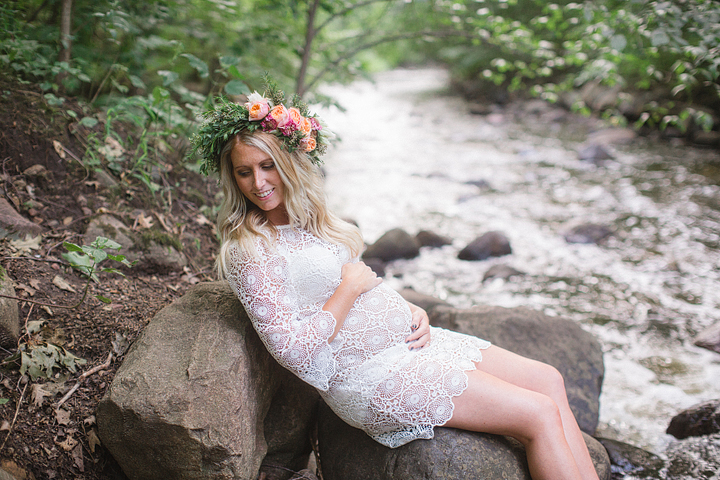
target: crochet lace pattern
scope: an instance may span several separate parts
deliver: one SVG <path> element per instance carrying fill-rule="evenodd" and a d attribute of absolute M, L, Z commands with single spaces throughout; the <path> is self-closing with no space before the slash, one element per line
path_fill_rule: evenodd
<path fill-rule="evenodd" d="M 489 341 L 431 326 L 431 342 L 422 349 L 411 352 L 404 340 L 411 332 L 412 317 L 407 302 L 396 292 L 382 283 L 356 300 L 337 336 L 328 344 L 336 324 L 335 317 L 321 308 L 340 284 L 342 265 L 350 261 L 348 250 L 320 239 L 299 228 L 282 226 L 277 229 L 275 244 L 269 245 L 259 238 L 256 242 L 257 256 L 241 251 L 236 241 L 230 244 L 227 279 L 239 297 L 260 337 L 269 351 L 280 364 L 317 389 L 328 405 L 347 423 L 363 430 L 380 443 L 393 448 L 419 438 L 432 438 L 434 426 L 442 425 L 452 417 L 453 409 L 452 397 L 459 395 L 467 388 L 467 371 L 473 370 L 482 357 L 481 350 L 490 347 Z"/>

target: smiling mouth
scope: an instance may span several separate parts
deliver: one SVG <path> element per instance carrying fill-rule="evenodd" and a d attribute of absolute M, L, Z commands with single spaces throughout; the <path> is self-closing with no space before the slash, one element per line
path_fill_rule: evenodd
<path fill-rule="evenodd" d="M 268 197 L 274 192 L 274 188 L 269 190 L 262 192 L 254 194 L 257 195 L 255 196 L 262 200 Z"/>

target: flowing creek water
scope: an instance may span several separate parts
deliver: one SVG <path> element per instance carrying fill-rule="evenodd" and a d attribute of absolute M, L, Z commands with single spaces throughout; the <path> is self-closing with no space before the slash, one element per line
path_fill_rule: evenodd
<path fill-rule="evenodd" d="M 548 116 L 528 114 L 523 120 L 502 112 L 483 116 L 470 114 L 465 100 L 447 94 L 447 74 L 439 69 L 395 70 L 377 75 L 374 83 L 364 81 L 325 90 L 346 109 L 326 108 L 321 114 L 340 139 L 326 157 L 327 189 L 332 208 L 342 216 L 357 221 L 369 245 L 391 228 L 400 227 L 412 234 L 425 229 L 453 238 L 453 245 L 437 249 L 423 249 L 418 258 L 390 263 L 385 281 L 398 289 L 406 287 L 444 299 L 460 309 L 479 303 L 509 307 L 523 306 L 575 320 L 597 337 L 603 346 L 606 371 L 601 399 L 598 435 L 617 439 L 660 454 L 673 439 L 664 432 L 672 416 L 683 409 L 705 400 L 720 398 L 720 355 L 692 345 L 692 336 L 720 320 L 720 155 L 715 151 L 639 141 L 634 146 L 617 147 L 615 158 L 599 166 L 578 159 L 577 150 L 584 139 L 583 120 L 557 123 Z M 512 255 L 479 262 L 457 260 L 457 252 L 477 236 L 492 230 L 502 231 L 511 241 Z M 561 235 L 570 228 L 586 221 L 610 226 L 616 233 L 603 245 L 567 243 Z M 496 263 L 506 263 L 526 273 L 523 277 L 482 282 L 483 274 Z"/>

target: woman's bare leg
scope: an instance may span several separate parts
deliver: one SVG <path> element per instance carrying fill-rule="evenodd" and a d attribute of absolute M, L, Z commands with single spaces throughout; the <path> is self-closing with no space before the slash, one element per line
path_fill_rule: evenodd
<path fill-rule="evenodd" d="M 492 346 L 487 350 L 483 351 L 483 361 L 476 364 L 478 369 L 520 387 L 541 393 L 550 397 L 557 404 L 561 416 L 566 439 L 572 451 L 579 469 L 584 479 L 598 479 L 597 474 L 580 429 L 568 403 L 563 377 L 553 366 L 524 357 L 496 346 Z"/>
<path fill-rule="evenodd" d="M 597 480 L 597 476 L 582 435 L 569 407 L 561 375 L 551 366 L 522 357 L 497 347 L 491 347 L 483 352 L 483 361 L 479 363 L 477 371 L 468 372 L 469 382 L 468 389 L 453 401 L 455 408 L 453 418 L 445 425 L 470 430 L 514 436 L 525 445 L 532 477 L 536 480 L 551 478 Z"/>

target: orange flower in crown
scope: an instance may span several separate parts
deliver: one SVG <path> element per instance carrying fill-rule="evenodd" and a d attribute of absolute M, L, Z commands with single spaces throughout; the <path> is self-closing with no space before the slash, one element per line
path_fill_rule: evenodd
<path fill-rule="evenodd" d="M 308 136 L 303 138 L 300 142 L 301 147 L 303 147 L 305 152 L 312 152 L 317 147 L 317 143 L 315 139 L 311 136 Z"/>

